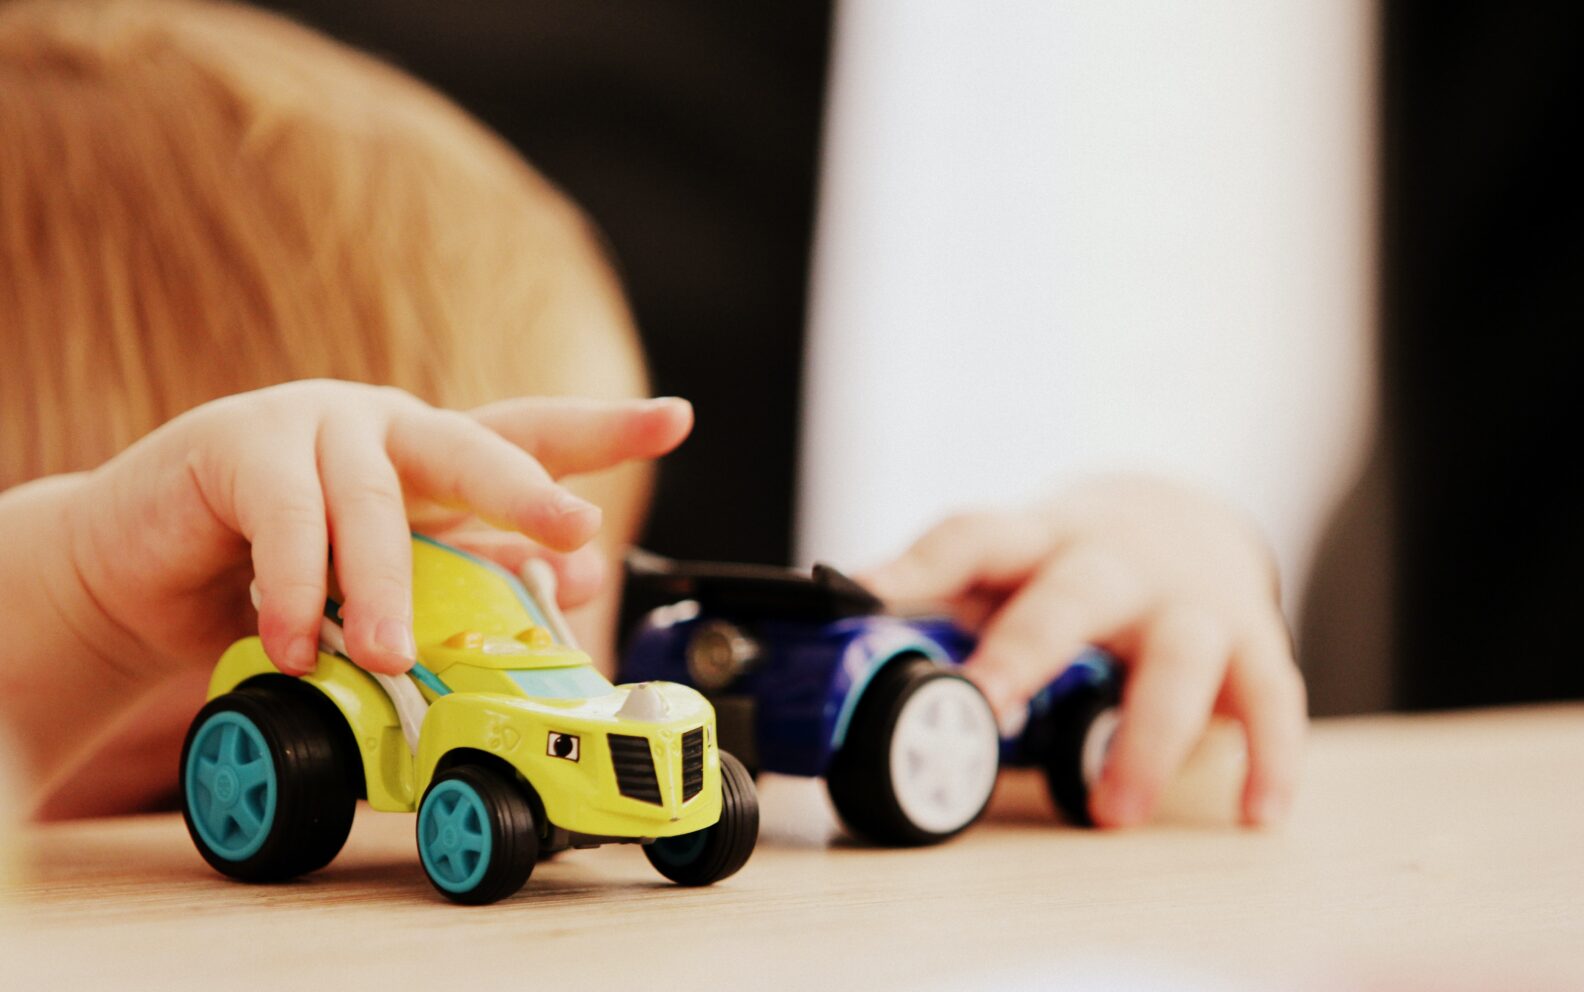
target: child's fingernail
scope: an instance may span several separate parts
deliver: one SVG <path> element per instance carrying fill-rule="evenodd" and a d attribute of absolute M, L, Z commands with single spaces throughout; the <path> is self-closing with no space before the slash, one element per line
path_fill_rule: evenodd
<path fill-rule="evenodd" d="M 301 675 L 309 674 L 315 669 L 317 661 L 317 645 L 313 639 L 303 636 L 293 640 L 287 652 L 286 666 L 294 673 Z"/>
<path fill-rule="evenodd" d="M 1029 712 L 1027 707 L 1014 706 L 1006 709 L 996 710 L 998 732 L 1003 739 L 1018 739 L 1027 727 Z"/>
<path fill-rule="evenodd" d="M 375 632 L 375 644 L 381 650 L 401 657 L 409 661 L 416 661 L 416 643 L 410 624 L 404 621 L 388 617 L 377 624 Z"/>
<path fill-rule="evenodd" d="M 552 504 L 557 512 L 564 516 L 581 515 L 602 515 L 599 507 L 565 491 L 557 493 Z"/>

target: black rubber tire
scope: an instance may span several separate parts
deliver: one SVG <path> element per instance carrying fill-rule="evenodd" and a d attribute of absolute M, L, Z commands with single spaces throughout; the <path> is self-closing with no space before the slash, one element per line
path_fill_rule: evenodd
<path fill-rule="evenodd" d="M 645 854 L 655 869 L 671 881 L 688 886 L 706 886 L 730 877 L 745 865 L 757 843 L 759 828 L 759 810 L 755 786 L 745 766 L 729 753 L 722 750 L 719 754 L 722 783 L 722 810 L 717 823 L 700 831 L 643 845 Z M 669 841 L 685 843 L 702 837 L 702 845 L 684 861 L 666 857 L 665 843 Z"/>
<path fill-rule="evenodd" d="M 843 746 L 833 757 L 826 776 L 828 791 L 836 810 L 849 831 L 861 839 L 883 846 L 921 846 L 943 842 L 975 823 L 983 813 L 983 806 L 966 822 L 952 831 L 938 832 L 919 827 L 904 811 L 895 793 L 890 766 L 891 740 L 904 705 L 915 692 L 936 679 L 962 679 L 954 670 L 923 657 L 907 657 L 890 662 L 871 680 L 854 713 Z"/>
<path fill-rule="evenodd" d="M 1089 790 L 1083 776 L 1082 757 L 1084 742 L 1094 722 L 1104 713 L 1119 705 L 1119 692 L 1114 682 L 1074 691 L 1032 722 L 1025 732 L 1025 753 L 1042 767 L 1052 800 L 1059 814 L 1068 822 L 1078 826 L 1094 826 L 1089 807 Z"/>
<path fill-rule="evenodd" d="M 442 782 L 456 778 L 470 785 L 483 800 L 491 834 L 491 860 L 479 882 L 472 889 L 462 892 L 450 891 L 439 885 L 426 869 L 426 875 L 436 890 L 451 901 L 467 905 L 485 905 L 509 897 L 523 888 L 539 858 L 538 829 L 530 802 L 519 782 L 502 770 L 483 764 L 463 764 L 454 766 L 434 778 L 425 794 L 425 799 Z"/>
<path fill-rule="evenodd" d="M 361 763 L 343 715 L 320 691 L 305 683 L 281 675 L 249 683 L 206 704 L 194 719 L 184 741 L 179 772 L 184 821 L 198 851 L 211 866 L 226 876 L 249 882 L 279 882 L 325 867 L 340 852 L 349 834 L 360 789 Z M 233 710 L 251 720 L 265 739 L 276 777 L 277 800 L 273 823 L 260 850 L 242 861 L 228 860 L 210 849 L 195 827 L 188 802 L 185 772 L 195 733 L 214 713 Z"/>

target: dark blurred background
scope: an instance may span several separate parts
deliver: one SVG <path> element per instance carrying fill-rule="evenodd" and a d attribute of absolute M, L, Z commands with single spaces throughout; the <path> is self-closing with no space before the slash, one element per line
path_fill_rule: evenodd
<path fill-rule="evenodd" d="M 1385 7 L 1383 351 L 1387 450 L 1397 467 L 1396 560 L 1400 563 L 1395 648 L 1401 674 L 1391 702 L 1410 709 L 1584 696 L 1584 660 L 1574 619 L 1583 587 L 1584 525 L 1578 472 L 1571 465 L 1579 448 L 1579 342 L 1584 325 L 1584 9 L 1578 4 L 1391 3 Z"/>
<path fill-rule="evenodd" d="M 1438 708 L 1584 697 L 1584 656 L 1576 633 L 1584 555 L 1584 518 L 1576 459 L 1579 440 L 1579 343 L 1584 320 L 1584 15 L 1578 5 L 1389 2 L 1382 7 L 1381 151 L 1381 312 L 1382 423 L 1371 467 L 1332 528 L 1311 587 L 1301 642 L 1315 713 Z"/>
<path fill-rule="evenodd" d="M 383 57 L 439 88 L 512 142 L 535 166 L 579 202 L 603 231 L 629 296 L 650 362 L 656 395 L 685 395 L 697 406 L 697 427 L 690 441 L 663 463 L 645 545 L 677 557 L 783 563 L 789 560 L 804 316 L 831 9 L 830 1 L 772 4 L 677 0 L 290 0 L 260 4 Z"/>
<path fill-rule="evenodd" d="M 1584 215 L 1580 123 L 1584 101 L 1584 33 L 1578 6 L 1454 4 L 1389 0 L 1381 6 L 1382 424 L 1372 466 L 1332 526 L 1308 600 L 1301 640 L 1316 713 L 1453 706 L 1584 696 L 1584 664 L 1571 633 L 1581 560 L 1580 489 L 1572 464 L 1577 435 L 1577 343 L 1584 326 Z M 495 128 L 587 209 L 608 236 L 650 355 L 657 392 L 689 396 L 700 412 L 697 434 L 664 468 L 646 544 L 672 556 L 772 562 L 789 560 L 800 370 L 821 116 L 832 13 L 829 1 L 780 5 L 676 0 L 463 0 L 304 0 L 265 4 L 387 58 L 434 84 Z"/>

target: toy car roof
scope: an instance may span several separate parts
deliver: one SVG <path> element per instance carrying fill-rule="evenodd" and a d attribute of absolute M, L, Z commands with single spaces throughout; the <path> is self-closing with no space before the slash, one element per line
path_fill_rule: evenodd
<path fill-rule="evenodd" d="M 815 564 L 810 572 L 774 566 L 750 564 L 680 561 L 637 549 L 627 555 L 629 581 L 649 597 L 660 597 L 671 602 L 694 599 L 705 610 L 750 618 L 826 621 L 885 612 L 881 600 L 858 583 L 830 565 Z"/>

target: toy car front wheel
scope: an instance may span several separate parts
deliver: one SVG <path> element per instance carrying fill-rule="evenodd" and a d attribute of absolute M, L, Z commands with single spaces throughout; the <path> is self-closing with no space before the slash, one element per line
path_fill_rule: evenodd
<path fill-rule="evenodd" d="M 837 813 L 852 831 L 878 844 L 919 845 L 943 841 L 977 821 L 988 802 L 999 768 L 999 733 L 991 707 L 976 687 L 950 669 L 922 657 L 891 662 L 875 676 L 856 708 L 844 744 L 833 758 L 826 780 Z"/>
<path fill-rule="evenodd" d="M 251 882 L 282 881 L 325 866 L 338 854 L 349 833 L 356 805 L 358 767 L 349 734 L 338 710 L 312 686 L 283 679 L 247 685 L 214 699 L 199 712 L 187 734 L 180 762 L 183 817 L 198 850 L 209 864 L 225 875 Z"/>
<path fill-rule="evenodd" d="M 423 796 L 417 815 L 417 841 L 422 864 L 431 883 L 447 898 L 460 903 L 477 905 L 495 902 L 517 892 L 524 885 L 538 857 L 538 835 L 532 809 L 522 788 L 504 772 L 485 765 L 459 765 L 438 776 Z"/>
<path fill-rule="evenodd" d="M 733 875 L 745 864 L 756 845 L 759 825 L 757 794 L 751 778 L 743 764 L 730 754 L 723 751 L 719 754 L 722 783 L 722 805 L 720 819 L 712 826 L 681 836 L 657 839 L 643 847 L 648 860 L 665 877 L 682 885 L 697 886 L 709 885 Z"/>

